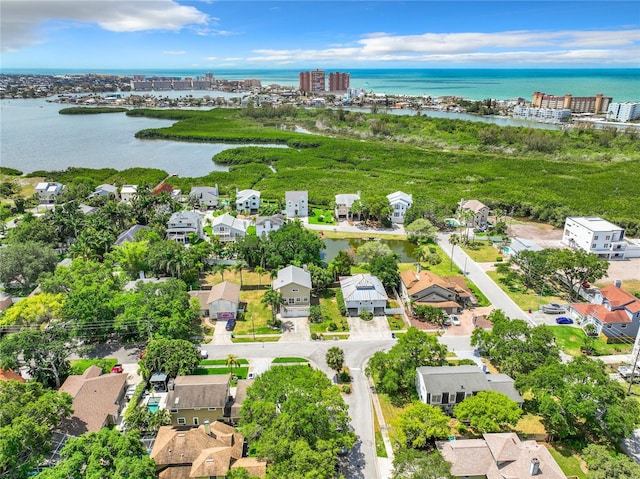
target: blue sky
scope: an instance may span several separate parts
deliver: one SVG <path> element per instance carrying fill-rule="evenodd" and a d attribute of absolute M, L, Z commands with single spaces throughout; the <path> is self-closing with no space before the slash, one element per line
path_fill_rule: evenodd
<path fill-rule="evenodd" d="M 518 67 L 527 68 L 640 67 L 640 1 L 587 1 L 573 2 L 551 1 L 439 1 L 320 1 L 98 0 L 2 0 L 0 4 L 0 68 L 63 68 L 86 69 L 132 68 L 147 69 L 231 68 L 258 69 L 293 68 L 383 68 L 442 67 L 471 68 Z"/>

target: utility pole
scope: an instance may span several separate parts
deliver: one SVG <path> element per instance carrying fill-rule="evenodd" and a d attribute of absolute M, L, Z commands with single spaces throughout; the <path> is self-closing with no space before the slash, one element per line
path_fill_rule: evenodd
<path fill-rule="evenodd" d="M 634 360 L 631 366 L 632 368 L 631 374 L 629 380 L 628 395 L 632 394 L 631 393 L 631 389 L 636 375 L 636 370 L 638 367 L 638 362 L 640 355 L 640 347 L 638 347 L 637 350 Z"/>
<path fill-rule="evenodd" d="M 251 313 L 252 330 L 253 334 L 253 340 L 255 341 L 256 338 L 255 333 L 255 329 L 253 317 L 253 313 Z"/>

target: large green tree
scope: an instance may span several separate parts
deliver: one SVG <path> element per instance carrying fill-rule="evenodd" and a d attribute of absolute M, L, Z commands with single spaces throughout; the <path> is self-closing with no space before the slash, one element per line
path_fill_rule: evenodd
<path fill-rule="evenodd" d="M 31 241 L 24 242 L 10 243 L 6 248 L 0 249 L 0 280 L 6 287 L 16 282 L 20 287 L 27 288 L 31 288 L 36 285 L 39 276 L 45 272 L 53 272 L 58 261 L 58 256 L 52 248 L 42 243 L 38 243 Z"/>
<path fill-rule="evenodd" d="M 381 257 L 387 256 L 393 254 L 392 250 L 386 243 L 379 241 L 368 241 L 357 248 L 356 252 L 358 257 L 361 258 L 363 262 L 369 263 L 376 258 Z"/>
<path fill-rule="evenodd" d="M 166 338 L 180 338 L 185 339 L 190 336 L 197 314 L 197 309 L 192 303 L 184 282 L 176 279 L 170 279 L 164 282 L 143 284 L 139 282 L 134 291 L 121 293 L 113 301 L 117 315 L 115 319 L 115 329 L 127 337 L 135 339 L 142 339 L 150 336 Z"/>
<path fill-rule="evenodd" d="M 582 455 L 587 464 L 589 471 L 587 479 L 623 479 L 636 478 L 640 477 L 640 465 L 634 462 L 626 455 L 613 452 L 608 448 L 601 445 L 591 444 L 582 451 Z"/>
<path fill-rule="evenodd" d="M 269 307 L 271 310 L 271 314 L 272 316 L 270 324 L 274 327 L 277 323 L 277 314 L 279 310 L 280 306 L 285 305 L 285 300 L 280 292 L 269 287 L 265 292 L 261 299 L 262 304 Z"/>
<path fill-rule="evenodd" d="M 392 479 L 455 479 L 451 472 L 451 464 L 442 458 L 439 452 L 436 451 L 430 452 L 412 449 L 399 450 L 395 455 L 393 463 L 394 467 Z"/>
<path fill-rule="evenodd" d="M 23 383 L 11 381 L 0 381 L 0 477 L 14 479 L 20 479 L 27 478 L 31 472 L 50 450 L 50 441 L 52 432 L 59 424 L 65 418 L 71 413 L 72 398 L 67 394 L 45 389 L 39 382 L 33 381 Z"/>
<path fill-rule="evenodd" d="M 405 229 L 408 235 L 408 239 L 411 241 L 434 241 L 438 230 L 428 219 L 418 218 L 411 223 L 406 226 Z"/>
<path fill-rule="evenodd" d="M 76 349 L 67 329 L 63 325 L 50 323 L 46 329 L 24 329 L 19 332 L 7 335 L 0 340 L 0 367 L 14 369 L 24 366 L 28 368 L 29 376 L 49 387 L 59 388 L 67 377 L 70 371 L 69 357 Z"/>
<path fill-rule="evenodd" d="M 487 318 L 494 324 L 492 330 L 488 331 L 481 328 L 474 329 L 471 338 L 471 345 L 480 348 L 483 355 L 491 359 L 492 363 L 499 367 L 502 372 L 515 378 L 521 374 L 526 374 L 536 369 L 547 362 L 559 362 L 560 358 L 558 350 L 554 342 L 554 337 L 548 326 L 539 326 L 532 328 L 523 320 L 511 320 L 500 310 L 493 310 Z"/>
<path fill-rule="evenodd" d="M 151 340 L 148 344 L 139 363 L 143 374 L 145 378 L 149 378 L 154 372 L 164 372 L 170 376 L 174 377 L 178 375 L 192 375 L 197 368 L 200 361 L 200 353 L 194 345 L 188 341 L 180 339 L 168 339 L 160 338 Z"/>
<path fill-rule="evenodd" d="M 417 401 L 401 413 L 394 424 L 398 431 L 398 437 L 401 447 L 405 448 L 420 449 L 433 449 L 434 441 L 440 439 L 444 439 L 450 435 L 449 418 L 440 408 Z"/>
<path fill-rule="evenodd" d="M 551 266 L 556 272 L 561 279 L 570 302 L 574 299 L 582 284 L 586 282 L 594 282 L 606 276 L 609 266 L 608 262 L 600 259 L 596 254 L 588 253 L 580 249 L 572 250 L 563 249 L 559 250 L 554 250 L 551 256 Z"/>
<path fill-rule="evenodd" d="M 369 271 L 381 281 L 385 287 L 390 289 L 398 287 L 400 281 L 398 263 L 398 256 L 395 252 L 385 256 L 373 258 L 369 263 Z"/>
<path fill-rule="evenodd" d="M 417 367 L 426 366 L 440 366 L 446 364 L 446 346 L 439 344 L 436 337 L 425 333 L 411 326 L 407 331 L 388 352 L 377 351 L 369 361 L 366 371 L 369 376 L 373 377 L 377 388 L 381 391 L 391 395 L 400 400 L 408 400 L 415 392 L 415 376 Z"/>
<path fill-rule="evenodd" d="M 512 427 L 516 425 L 522 413 L 522 411 L 518 403 L 502 393 L 494 391 L 482 391 L 475 395 L 467 398 L 457 405 L 454 410 L 454 414 L 458 420 L 468 423 L 473 430 L 482 434 L 508 431 Z"/>
<path fill-rule="evenodd" d="M 123 434 L 116 429 L 104 428 L 99 431 L 69 440 L 60 453 L 63 460 L 53 467 L 42 472 L 38 477 L 44 479 L 100 479 L 109 478 L 154 479 L 156 475 L 154 462 L 149 457 L 145 448 L 141 442 L 138 431 L 129 431 Z"/>
<path fill-rule="evenodd" d="M 626 396 L 626 392 L 619 382 L 611 379 L 602 362 L 582 355 L 565 364 L 555 362 L 544 365 L 516 380 L 516 386 L 523 391 L 532 391 L 533 397 L 527 401 L 535 411 L 543 417 L 543 423 L 549 433 L 559 438 L 580 437 L 595 440 L 608 439 L 617 444 L 620 440 L 629 435 L 640 421 L 640 404 L 632 398 Z"/>
<path fill-rule="evenodd" d="M 348 408 L 337 389 L 322 371 L 304 366 L 273 367 L 258 377 L 252 387 L 248 389 L 241 411 L 240 430 L 255 449 L 257 456 L 268 459 L 270 463 L 267 474 L 267 478 L 300 478 L 311 477 L 319 479 L 333 478 L 340 448 L 351 448 L 356 440 L 349 427 Z"/>
<path fill-rule="evenodd" d="M 325 356 L 326 361 L 328 366 L 333 370 L 338 371 L 342 370 L 344 363 L 344 352 L 341 348 L 337 347 L 330 347 Z"/>
<path fill-rule="evenodd" d="M 4 312 L 0 317 L 0 325 L 37 325 L 48 322 L 52 319 L 61 317 L 64 301 L 64 294 L 59 294 L 41 293 L 26 298 L 15 304 Z"/>

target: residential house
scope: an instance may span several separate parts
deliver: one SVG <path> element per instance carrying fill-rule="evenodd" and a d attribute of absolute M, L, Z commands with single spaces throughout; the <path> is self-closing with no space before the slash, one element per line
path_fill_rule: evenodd
<path fill-rule="evenodd" d="M 490 211 L 488 207 L 481 202 L 477 200 L 461 200 L 460 205 L 460 210 L 464 212 L 465 211 L 469 211 L 473 213 L 473 216 L 468 223 L 466 227 L 482 228 L 486 227 L 488 223 L 488 218 Z"/>
<path fill-rule="evenodd" d="M 512 256 L 518 254 L 523 251 L 529 251 L 536 252 L 541 251 L 544 249 L 534 241 L 525 238 L 515 237 L 511 239 L 509 246 L 504 248 L 505 255 Z"/>
<path fill-rule="evenodd" d="M 254 379 L 239 379 L 237 382 L 236 391 L 235 395 L 229 409 L 229 413 L 224 415 L 228 417 L 230 424 L 237 425 L 241 416 L 240 412 L 243 403 L 246 398 L 247 394 L 247 389 L 254 383 Z"/>
<path fill-rule="evenodd" d="M 246 457 L 245 440 L 241 434 L 235 432 L 234 428 L 218 421 L 210 422 L 205 421 L 200 427 L 188 429 L 168 426 L 160 427 L 150 455 L 156 465 L 157 474 L 159 479 L 175 479 L 208 478 L 218 479 L 225 478 L 230 471 L 242 467 L 248 471 L 250 476 L 263 478 L 266 474 L 266 462 L 252 457 Z"/>
<path fill-rule="evenodd" d="M 250 214 L 257 214 L 260 206 L 260 192 L 252 189 L 244 189 L 246 190 L 236 191 L 236 209 L 238 213 L 248 212 Z"/>
<path fill-rule="evenodd" d="M 188 244 L 190 235 L 194 235 L 198 238 L 201 238 L 203 234 L 202 219 L 199 213 L 195 211 L 184 210 L 172 214 L 167 224 L 167 239 L 171 239 L 184 244 Z"/>
<path fill-rule="evenodd" d="M 277 230 L 285 224 L 286 220 L 284 216 L 280 214 L 278 214 L 268 217 L 260 216 L 255 220 L 256 232 L 257 236 L 267 235 L 273 231 Z"/>
<path fill-rule="evenodd" d="M 79 436 L 85 433 L 97 431 L 104 427 L 116 424 L 120 418 L 120 414 L 124 410 L 127 374 L 102 374 L 102 368 L 92 365 L 81 375 L 72 375 L 67 378 L 58 391 L 70 394 L 73 398 L 72 406 L 73 414 L 61 423 L 59 429 L 70 435 Z"/>
<path fill-rule="evenodd" d="M 171 424 L 181 426 L 187 425 L 197 426 L 207 421 L 212 422 L 223 419 L 226 405 L 229 400 L 231 374 L 211 375 L 177 376 L 169 388 L 166 404 L 171 416 Z"/>
<path fill-rule="evenodd" d="M 360 191 L 356 194 L 339 194 L 335 196 L 335 209 L 334 213 L 337 220 L 353 220 L 357 218 L 359 219 L 359 213 L 354 214 L 352 210 L 352 206 L 356 201 L 360 202 Z"/>
<path fill-rule="evenodd" d="M 606 260 L 623 260 L 626 256 L 625 254 L 627 245 L 624 239 L 625 230 L 599 217 L 566 217 L 562 242 L 573 249 L 581 249 L 589 253 L 593 253 Z"/>
<path fill-rule="evenodd" d="M 222 320 L 236 319 L 237 314 L 240 304 L 240 285 L 225 281 L 213 287 L 209 292 L 206 300 L 208 307 L 208 315 L 212 318 Z"/>
<path fill-rule="evenodd" d="M 57 196 L 63 191 L 64 185 L 56 182 L 38 182 L 35 189 L 39 200 L 40 204 L 55 204 Z"/>
<path fill-rule="evenodd" d="M 305 269 L 290 265 L 278 271 L 276 279 L 272 283 L 273 289 L 281 293 L 285 303 L 280 309 L 282 317 L 304 317 L 309 315 L 310 295 L 312 286 L 310 273 Z"/>
<path fill-rule="evenodd" d="M 483 435 L 483 439 L 467 439 L 437 442 L 437 446 L 444 459 L 451 463 L 451 474 L 456 477 L 463 478 L 518 479 L 568 479 L 555 461 L 546 447 L 533 440 L 522 441 L 515 433 L 493 433 Z"/>
<path fill-rule="evenodd" d="M 392 223 L 400 224 L 404 224 L 405 215 L 407 210 L 410 209 L 413 203 L 412 195 L 405 193 L 401 191 L 397 191 L 386 196 L 388 200 L 393 209 L 393 213 L 391 215 L 391 219 Z"/>
<path fill-rule="evenodd" d="M 138 231 L 151 229 L 150 227 L 137 224 L 124 231 L 119 235 L 114 243 L 115 246 L 120 246 L 127 242 L 131 242 L 135 241 L 135 235 Z"/>
<path fill-rule="evenodd" d="M 476 365 L 421 367 L 416 369 L 416 387 L 420 401 L 426 404 L 438 406 L 448 413 L 452 412 L 454 407 L 465 399 L 474 395 L 481 391 L 491 390 L 502 393 L 522 406 L 523 400 L 515 388 L 513 379 L 504 374 L 487 374 Z"/>
<path fill-rule="evenodd" d="M 88 198 L 102 197 L 103 198 L 109 199 L 111 198 L 117 201 L 120 199 L 120 194 L 118 189 L 116 186 L 108 184 L 103 184 L 96 187 L 94 191 L 90 194 Z"/>
<path fill-rule="evenodd" d="M 137 185 L 124 185 L 121 187 L 120 194 L 120 198 L 122 202 L 127 203 L 131 203 L 133 199 L 137 192 Z"/>
<path fill-rule="evenodd" d="M 340 278 L 340 285 L 348 315 L 351 316 L 357 316 L 363 311 L 370 312 L 376 315 L 383 315 L 386 305 L 388 297 L 384 287 L 380 280 L 376 277 L 369 274 L 357 274 L 357 275 Z"/>
<path fill-rule="evenodd" d="M 238 238 L 246 236 L 249 224 L 249 220 L 242 220 L 234 217 L 227 213 L 213 218 L 212 227 L 212 234 L 218 237 L 221 242 L 229 242 L 234 241 Z"/>
<path fill-rule="evenodd" d="M 218 206 L 219 192 L 217 183 L 214 187 L 206 186 L 200 186 L 192 187 L 190 192 L 189 197 L 197 200 L 200 209 L 205 210 L 214 208 Z"/>
<path fill-rule="evenodd" d="M 475 303 L 475 299 L 471 291 L 467 286 L 464 277 L 460 276 L 446 277 L 441 277 L 429 271 L 409 271 L 401 272 L 400 276 L 401 282 L 400 286 L 401 294 L 405 302 L 413 306 L 428 305 L 439 308 L 450 314 L 459 312 L 462 307 L 466 305 Z"/>
<path fill-rule="evenodd" d="M 308 191 L 285 191 L 285 205 L 286 217 L 291 219 L 298 218 L 303 218 L 308 216 Z"/>
<path fill-rule="evenodd" d="M 606 341 L 616 342 L 621 340 L 626 342 L 630 339 L 635 339 L 640 329 L 640 300 L 634 296 L 615 285 L 609 285 L 599 290 L 593 297 L 591 304 L 570 304 L 570 310 L 579 320 L 583 328 L 590 323 L 595 326 L 597 334 L 601 335 Z"/>
<path fill-rule="evenodd" d="M 2 291 L 0 291 L 0 313 L 4 311 L 13 305 L 13 299 L 12 295 L 6 292 Z"/>

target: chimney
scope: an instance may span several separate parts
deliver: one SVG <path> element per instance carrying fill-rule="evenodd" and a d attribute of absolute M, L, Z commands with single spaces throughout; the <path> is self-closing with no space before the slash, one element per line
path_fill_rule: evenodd
<path fill-rule="evenodd" d="M 614 286 L 618 288 L 621 288 L 622 286 L 622 281 L 620 280 L 615 280 L 614 282 Z"/>
<path fill-rule="evenodd" d="M 417 263 L 416 264 L 417 269 L 417 273 L 418 275 L 421 271 L 421 263 L 419 262 Z"/>
<path fill-rule="evenodd" d="M 204 426 L 204 430 L 207 435 L 210 435 L 211 433 L 210 422 L 207 418 L 207 420 L 205 420 L 203 424 Z"/>
<path fill-rule="evenodd" d="M 531 461 L 530 466 L 530 475 L 533 476 L 538 475 L 540 472 L 540 464 L 538 459 L 534 457 Z"/>

